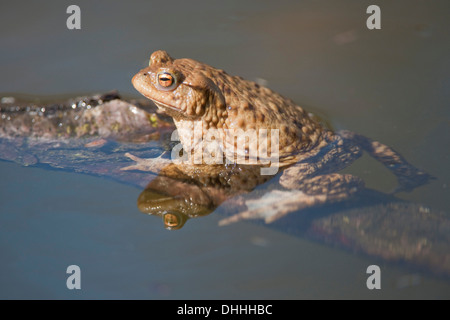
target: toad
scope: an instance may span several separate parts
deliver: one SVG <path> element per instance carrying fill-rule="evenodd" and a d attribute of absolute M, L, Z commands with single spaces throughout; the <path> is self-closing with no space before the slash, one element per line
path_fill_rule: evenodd
<path fill-rule="evenodd" d="M 137 73 L 132 80 L 134 87 L 143 95 L 154 102 L 161 111 L 174 119 L 182 149 L 181 153 L 186 161 L 177 163 L 178 173 L 170 173 L 174 170 L 164 170 L 167 176 L 181 173 L 189 177 L 199 179 L 205 183 L 217 180 L 231 188 L 243 188 L 249 191 L 257 185 L 266 181 L 279 170 L 263 172 L 259 169 L 281 168 L 276 177 L 282 189 L 270 191 L 260 199 L 246 202 L 248 209 L 220 221 L 222 225 L 245 219 L 261 218 L 270 223 L 295 210 L 346 199 L 365 187 L 363 181 L 354 175 L 337 173 L 361 156 L 363 150 L 382 163 L 397 176 L 399 184 L 396 192 L 409 191 L 429 180 L 431 176 L 409 164 L 399 153 L 386 145 L 349 131 L 334 132 L 294 102 L 265 87 L 237 76 L 232 76 L 221 70 L 191 59 L 173 59 L 166 51 L 156 51 L 151 55 L 149 65 Z M 158 161 L 143 159 L 127 154 L 138 163 L 124 169 L 153 171 Z M 218 162 L 210 163 L 204 158 L 194 156 L 198 150 L 202 155 L 214 143 L 214 157 Z M 245 137 L 241 141 L 239 133 Z"/>

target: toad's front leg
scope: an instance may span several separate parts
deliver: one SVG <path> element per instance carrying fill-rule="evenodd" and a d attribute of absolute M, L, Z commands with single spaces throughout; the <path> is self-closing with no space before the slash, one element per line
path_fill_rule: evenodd
<path fill-rule="evenodd" d="M 320 175 L 315 177 L 302 179 L 293 179 L 292 172 L 287 168 L 280 179 L 281 186 L 292 190 L 274 190 L 267 193 L 260 198 L 246 201 L 248 210 L 245 211 L 219 221 L 219 225 L 223 226 L 232 223 L 242 220 L 255 219 L 264 219 L 265 223 L 270 223 L 294 211 L 329 203 L 345 200 L 353 195 L 364 187 L 363 181 L 358 177 L 348 174 L 334 174 Z"/>
<path fill-rule="evenodd" d="M 125 156 L 134 161 L 135 161 L 135 164 L 125 167 L 121 168 L 121 170 L 126 171 L 135 170 L 140 171 L 151 172 L 157 174 L 164 168 L 173 162 L 169 159 L 162 158 L 164 153 L 159 156 L 155 158 L 141 158 L 131 154 L 127 152 Z"/>

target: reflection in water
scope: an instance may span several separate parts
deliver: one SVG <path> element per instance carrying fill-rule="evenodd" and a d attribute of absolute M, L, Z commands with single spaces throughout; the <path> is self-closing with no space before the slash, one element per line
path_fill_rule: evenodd
<path fill-rule="evenodd" d="M 255 192 L 249 192 L 264 181 L 255 179 L 252 185 L 242 185 L 236 184 L 232 187 L 224 180 L 207 180 L 204 175 L 189 177 L 181 172 L 180 167 L 170 163 L 147 186 L 138 197 L 138 209 L 144 213 L 160 217 L 166 229 L 171 230 L 181 229 L 189 219 L 206 216 L 211 213 L 222 203 L 227 200 L 227 209 L 240 215 L 256 203 L 260 203 L 264 212 L 271 212 L 271 205 L 291 212 L 298 212 L 272 224 L 275 228 L 292 232 L 361 252 L 390 261 L 406 261 L 421 268 L 425 268 L 439 274 L 450 275 L 450 221 L 445 213 L 432 210 L 424 205 L 404 202 L 391 196 L 368 189 L 362 191 L 350 201 L 317 208 L 298 208 L 299 201 L 292 197 L 292 192 L 279 187 L 277 183 L 278 179 L 273 179 Z M 287 195 L 291 201 L 288 206 L 283 198 Z M 240 173 L 245 175 L 245 170 L 241 167 Z M 177 177 L 166 176 L 177 173 Z M 253 171 L 250 166 L 246 170 Z M 295 195 L 299 196 L 300 190 Z"/>
<path fill-rule="evenodd" d="M 138 209 L 144 213 L 158 216 L 162 218 L 165 228 L 169 230 L 173 230 L 180 229 L 188 219 L 201 216 L 207 215 L 215 209 L 202 206 L 191 202 L 189 200 L 182 197 L 172 197 L 162 193 L 152 190 L 149 184 L 149 188 L 144 190 L 140 195 L 138 199 Z"/>
<path fill-rule="evenodd" d="M 165 228 L 171 230 L 180 229 L 188 219 L 197 217 L 207 215 L 215 209 L 212 203 L 199 203 L 194 201 L 194 197 L 202 192 L 198 186 L 183 181 L 180 186 L 180 182 L 170 178 L 162 176 L 158 176 L 153 180 L 139 196 L 137 202 L 139 210 L 145 213 L 158 216 L 162 218 Z M 180 187 L 178 188 L 166 188 L 170 185 Z M 200 202 L 199 198 L 195 199 Z"/>
<path fill-rule="evenodd" d="M 169 230 L 174 230 L 182 228 L 188 219 L 205 216 L 211 213 L 223 202 L 237 195 L 251 191 L 255 186 L 268 180 L 271 176 L 259 176 L 255 167 L 247 166 L 241 166 L 231 169 L 224 166 L 215 166 L 219 175 L 215 177 L 207 175 L 211 170 L 199 170 L 194 174 L 190 176 L 186 174 L 186 167 L 180 167 L 175 164 L 169 164 L 150 182 L 138 197 L 137 204 L 140 211 L 144 213 L 161 217 L 165 228 Z M 239 183 L 245 175 L 245 183 Z M 236 205 L 240 198 L 235 198 Z M 240 174 L 235 174 L 237 170 Z M 250 175 L 253 179 L 249 179 Z"/>

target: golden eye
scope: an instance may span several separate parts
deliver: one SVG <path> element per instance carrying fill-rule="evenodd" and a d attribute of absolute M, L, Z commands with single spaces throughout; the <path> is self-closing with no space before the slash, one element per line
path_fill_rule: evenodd
<path fill-rule="evenodd" d="M 164 215 L 164 222 L 167 227 L 174 227 L 178 226 L 179 222 L 177 216 L 173 214 L 168 213 Z"/>
<path fill-rule="evenodd" d="M 166 72 L 161 72 L 163 73 L 158 74 L 158 84 L 164 88 L 170 88 L 175 82 L 175 78 L 170 73 Z"/>

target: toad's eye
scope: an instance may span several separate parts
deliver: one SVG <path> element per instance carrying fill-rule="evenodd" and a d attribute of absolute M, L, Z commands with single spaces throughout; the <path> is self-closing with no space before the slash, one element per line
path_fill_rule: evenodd
<path fill-rule="evenodd" d="M 161 89 L 170 90 L 176 87 L 176 78 L 171 73 L 164 71 L 166 72 L 160 72 L 157 76 L 158 83 L 161 88 Z"/>

